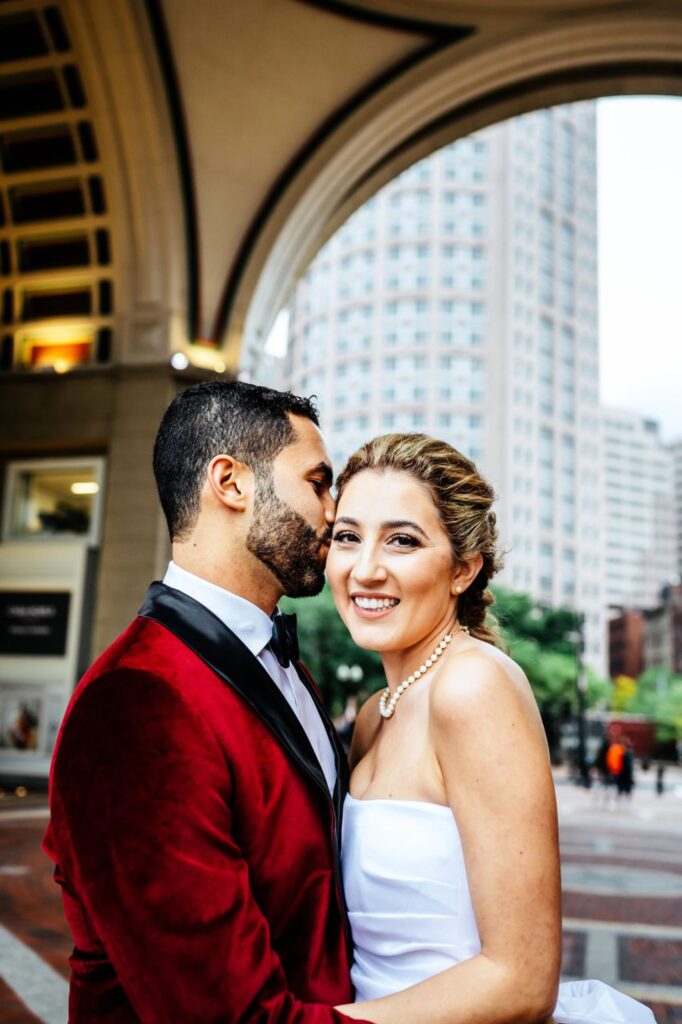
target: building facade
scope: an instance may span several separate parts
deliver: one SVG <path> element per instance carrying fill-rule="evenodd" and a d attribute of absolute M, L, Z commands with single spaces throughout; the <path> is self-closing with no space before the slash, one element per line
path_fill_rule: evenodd
<path fill-rule="evenodd" d="M 682 581 L 682 439 L 679 439 L 670 446 L 673 462 L 674 490 L 675 516 L 678 559 L 677 568 L 678 576 Z"/>
<path fill-rule="evenodd" d="M 601 580 L 599 461 L 595 106 L 589 103 L 546 110 L 497 125 L 454 143 L 401 175 L 348 220 L 313 261 L 293 299 L 284 383 L 299 392 L 318 395 L 323 423 L 337 467 L 364 439 L 390 431 L 423 431 L 445 439 L 473 458 L 496 487 L 502 547 L 508 552 L 501 582 L 549 604 L 578 608 L 586 614 L 587 660 L 596 668 L 606 668 L 606 642 Z"/>
<path fill-rule="evenodd" d="M 644 638 L 645 624 L 644 613 L 639 611 L 624 611 L 610 618 L 608 625 L 609 647 L 609 674 L 612 679 L 622 676 L 637 678 L 645 668 L 644 651 Z"/>
<path fill-rule="evenodd" d="M 611 608 L 651 610 L 661 606 L 663 588 L 678 581 L 678 553 L 673 454 L 660 437 L 658 422 L 636 413 L 614 409 L 603 409 L 602 426 L 606 600 Z"/>
<path fill-rule="evenodd" d="M 623 610 L 609 620 L 609 672 L 612 679 L 622 674 L 635 678 L 642 672 L 649 669 L 660 669 L 682 674 L 682 584 L 663 587 L 659 607 L 642 611 Z"/>

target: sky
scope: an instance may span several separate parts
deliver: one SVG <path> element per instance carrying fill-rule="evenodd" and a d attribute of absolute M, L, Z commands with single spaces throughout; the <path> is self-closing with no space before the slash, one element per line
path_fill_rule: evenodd
<path fill-rule="evenodd" d="M 659 420 L 664 440 L 682 437 L 682 99 L 657 97 L 620 97 L 598 101 L 599 277 L 601 396 L 604 403 L 638 411 Z"/>
<path fill-rule="evenodd" d="M 664 440 L 682 437 L 682 99 L 669 97 L 618 97 L 598 100 L 598 202 L 601 396 L 603 403 L 629 409 L 659 420 Z M 267 350 L 276 355 L 284 355 L 289 315 L 281 313 L 267 342 Z"/>

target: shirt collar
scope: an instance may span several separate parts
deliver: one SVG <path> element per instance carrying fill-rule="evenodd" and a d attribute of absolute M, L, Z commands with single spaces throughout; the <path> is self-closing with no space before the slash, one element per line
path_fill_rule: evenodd
<path fill-rule="evenodd" d="M 273 624 L 271 618 L 261 609 L 249 601 L 180 567 L 171 560 L 163 580 L 164 584 L 186 594 L 203 605 L 224 623 L 245 645 L 257 657 L 272 637 Z"/>

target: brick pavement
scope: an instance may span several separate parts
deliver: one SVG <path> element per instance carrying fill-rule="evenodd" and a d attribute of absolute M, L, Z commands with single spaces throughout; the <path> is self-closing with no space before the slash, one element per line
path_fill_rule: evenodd
<path fill-rule="evenodd" d="M 659 799 L 648 786 L 639 786 L 631 804 L 605 808 L 597 794 L 579 790 L 557 775 L 563 871 L 565 875 L 563 969 L 564 977 L 599 977 L 652 1006 L 658 1024 L 682 1024 L 682 896 L 671 895 L 671 887 L 682 880 L 682 771 L 670 774 L 672 784 L 665 795 Z M 64 978 L 68 977 L 67 959 L 71 950 L 71 941 L 62 914 L 60 895 L 52 880 L 52 866 L 39 849 L 47 821 L 44 795 L 22 799 L 8 798 L 0 801 L 0 924 Z M 34 1024 L 38 1021 L 63 1022 L 56 1011 L 32 1013 L 9 987 L 0 980 L 0 1024 Z"/>
<path fill-rule="evenodd" d="M 666 794 L 657 797 L 650 779 L 640 776 L 632 801 L 613 803 L 596 789 L 588 792 L 568 784 L 560 774 L 557 779 L 562 859 L 564 932 L 575 937 L 567 948 L 565 938 L 563 969 L 567 977 L 599 977 L 652 1007 L 658 1024 L 682 1024 L 682 771 L 670 770 Z"/>

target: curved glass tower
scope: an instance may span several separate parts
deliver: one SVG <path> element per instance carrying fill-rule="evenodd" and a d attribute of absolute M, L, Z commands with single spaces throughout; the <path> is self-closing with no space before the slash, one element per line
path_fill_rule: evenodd
<path fill-rule="evenodd" d="M 596 152 L 595 104 L 583 103 L 542 111 L 503 123 L 452 144 L 402 174 L 354 214 L 318 254 L 293 296 L 284 384 L 297 392 L 318 395 L 323 427 L 337 466 L 368 437 L 391 431 L 423 431 L 445 439 L 475 459 L 499 493 L 498 514 L 507 560 L 501 582 L 549 604 L 574 607 L 586 613 L 587 660 L 598 669 L 605 669 L 604 617 L 601 585 L 597 301 Z"/>

